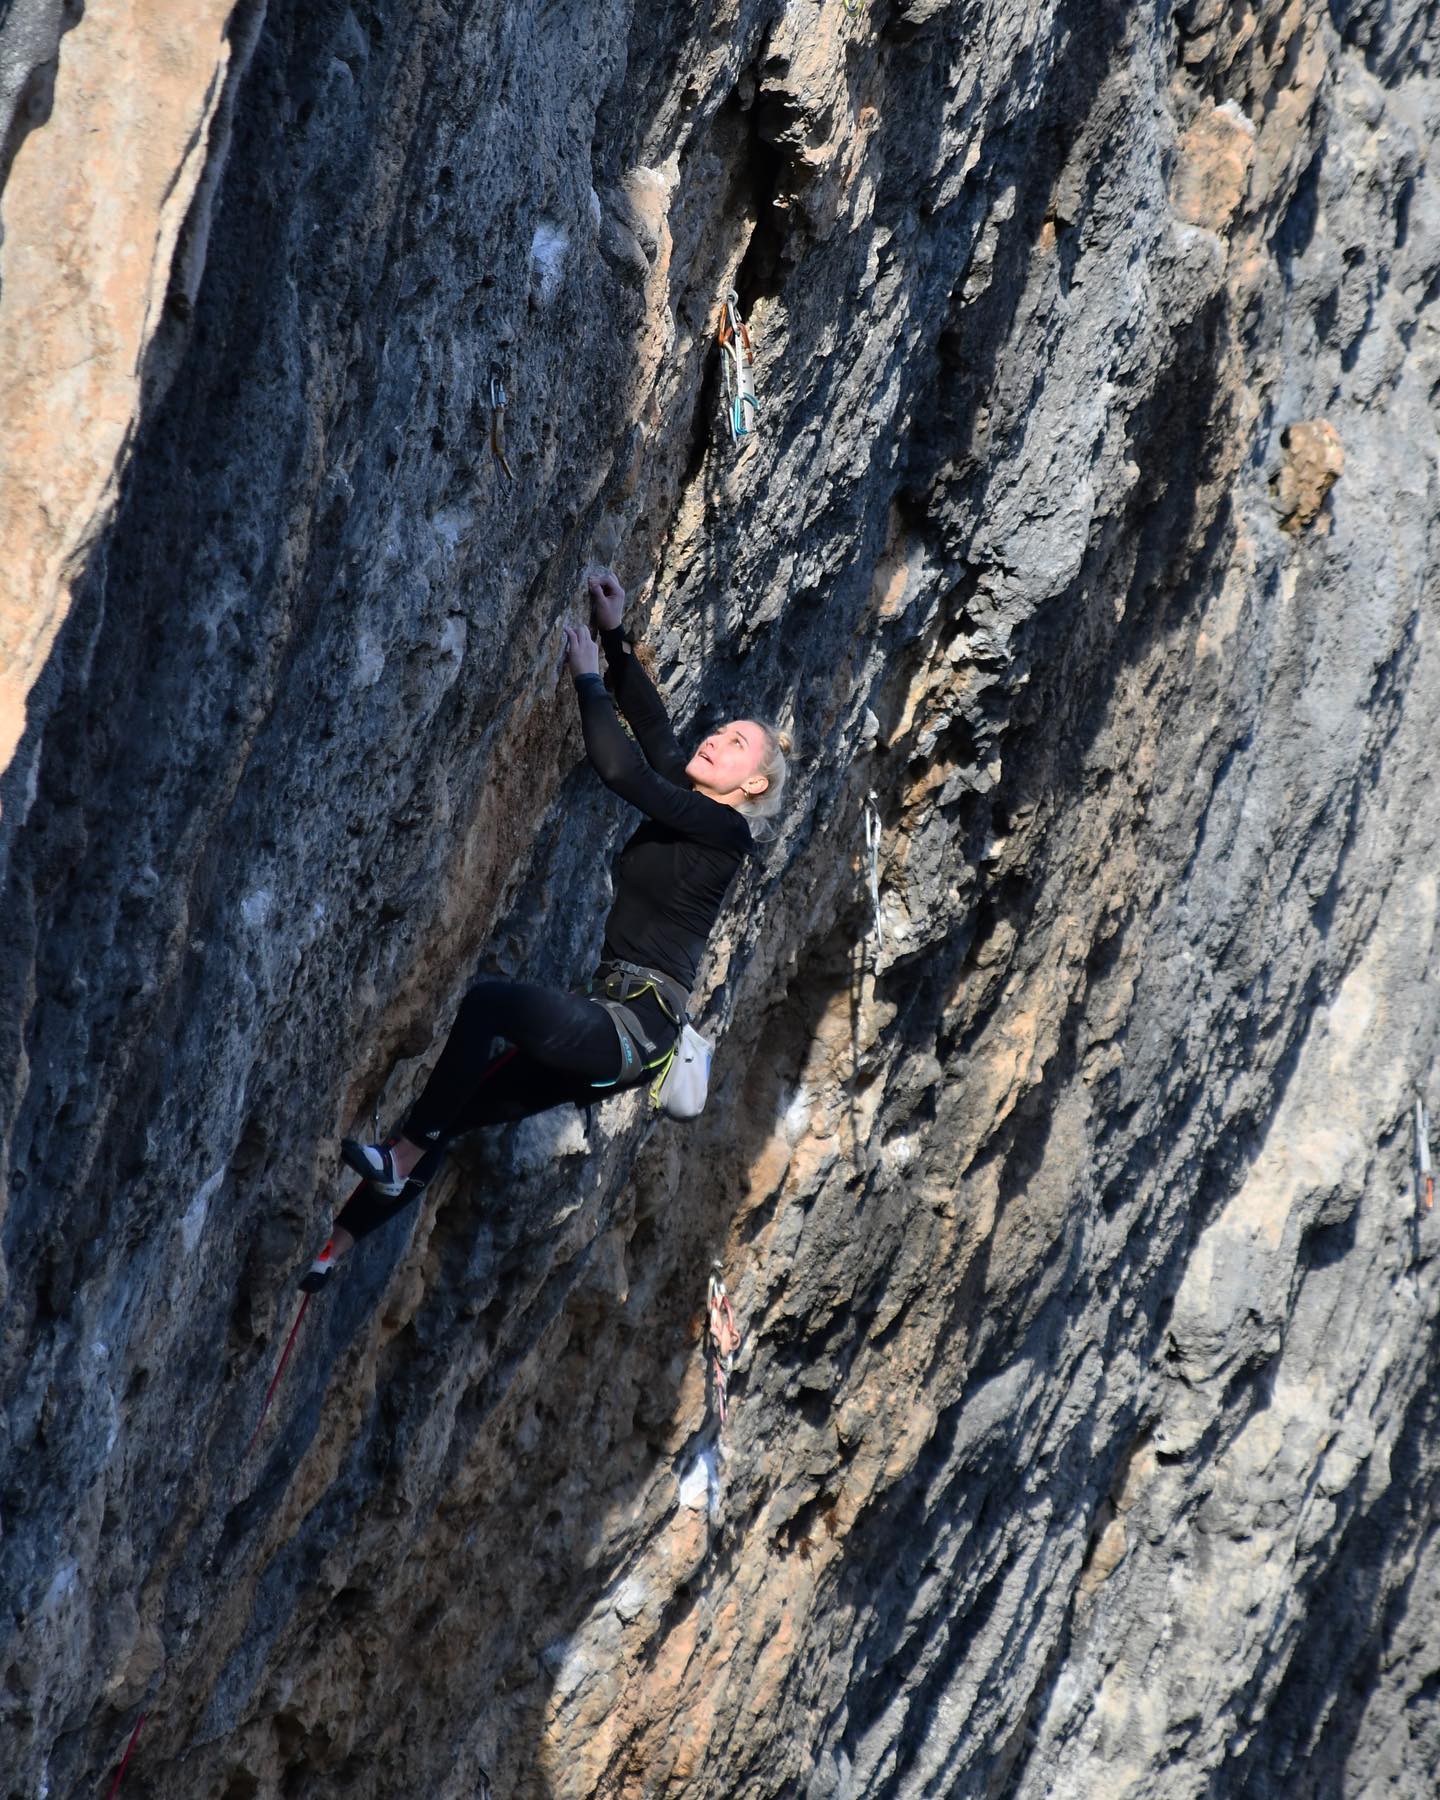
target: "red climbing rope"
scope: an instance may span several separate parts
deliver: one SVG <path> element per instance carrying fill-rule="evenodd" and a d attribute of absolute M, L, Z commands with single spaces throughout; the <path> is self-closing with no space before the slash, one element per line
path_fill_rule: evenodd
<path fill-rule="evenodd" d="M 257 1440 L 271 1404 L 293 1349 L 296 1337 L 312 1296 L 308 1291 L 303 1296 L 278 1366 L 267 1390 L 256 1425 L 242 1457 L 247 1456 Z"/>
<path fill-rule="evenodd" d="M 245 1461 L 257 1441 L 293 1351 L 304 1318 L 313 1294 L 307 1291 L 301 1296 L 300 1304 L 275 1371 L 266 1391 L 256 1424 L 240 1460 Z M 119 1792 L 148 1713 L 141 1713 L 137 1719 L 107 1794 L 107 1800 L 113 1800 Z M 492 1061 L 479 1078 L 482 1083 L 518 1054 L 518 1047 L 512 1046 Z M 511 472 L 498 443 L 496 449 L 507 475 Z M 499 390 L 498 406 L 503 409 L 504 398 L 503 388 Z M 488 1776 L 484 1776 L 485 1792 L 489 1792 Z M 354 1190 L 357 1194 L 364 1185 L 362 1181 Z M 503 410 L 498 417 L 503 420 Z"/>
<path fill-rule="evenodd" d="M 142 1713 L 138 1717 L 107 1796 L 107 1800 L 112 1800 L 119 1791 L 138 1737 L 148 1714 Z"/>

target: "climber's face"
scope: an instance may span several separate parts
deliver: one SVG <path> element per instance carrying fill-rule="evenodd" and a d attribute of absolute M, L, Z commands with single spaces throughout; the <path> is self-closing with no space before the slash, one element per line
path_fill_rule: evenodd
<path fill-rule="evenodd" d="M 733 803 L 762 794 L 770 783 L 759 771 L 767 749 L 764 731 L 754 721 L 740 720 L 728 724 L 705 739 L 687 766 L 685 773 L 694 786 L 716 798 Z"/>

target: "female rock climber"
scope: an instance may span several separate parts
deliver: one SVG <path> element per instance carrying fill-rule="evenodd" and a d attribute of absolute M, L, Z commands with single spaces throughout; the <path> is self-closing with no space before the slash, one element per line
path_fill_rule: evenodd
<path fill-rule="evenodd" d="M 677 742 L 663 705 L 620 625 L 626 594 L 609 572 L 592 576 L 587 585 L 600 631 L 598 644 L 586 628 L 566 626 L 567 660 L 575 685 L 588 758 L 605 784 L 648 815 L 622 849 L 593 997 L 500 978 L 470 988 L 431 1076 L 394 1139 L 382 1144 L 343 1141 L 343 1160 L 366 1179 L 336 1220 L 331 1238 L 300 1284 L 318 1292 L 343 1254 L 421 1192 L 451 1138 L 480 1126 L 515 1120 L 571 1101 L 584 1107 L 598 1096 L 647 1081 L 674 1046 L 707 939 L 741 863 L 780 806 L 790 740 L 770 724 L 737 719 L 705 739 L 688 761 Z M 600 644 L 612 674 L 614 704 L 599 673 Z M 632 742 L 617 718 L 616 705 L 635 735 Z M 496 1037 L 511 1047 L 490 1059 Z M 601 1002 L 619 1003 L 618 1017 Z"/>

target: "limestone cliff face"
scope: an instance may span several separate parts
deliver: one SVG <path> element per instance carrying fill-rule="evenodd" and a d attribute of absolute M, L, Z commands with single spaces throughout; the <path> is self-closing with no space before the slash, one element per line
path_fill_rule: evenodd
<path fill-rule="evenodd" d="M 1410 1182 L 1414 1093 L 1437 1108 L 1436 438 L 1440 21 L 1423 0 L 1188 0 L 1175 6 L 1000 0 L 668 0 L 664 6 L 246 1 L 232 7 L 12 7 L 0 22 L 6 129 L 0 340 L 7 394 L 0 724 L 0 1174 L 3 1178 L 0 1736 L 8 1797 L 101 1792 L 143 1711 L 125 1792 L 153 1796 L 1109 1796 L 1428 1795 L 1440 1760 L 1436 1232 Z M 782 831 L 742 882 L 705 972 L 702 1022 L 721 1035 L 711 1106 L 693 1128 L 651 1124 L 637 1095 L 467 1142 L 423 1207 L 369 1242 L 310 1316 L 260 1441 L 246 1452 L 308 1257 L 339 1200 L 335 1138 L 412 1094 L 477 967 L 572 984 L 589 968 L 627 815 L 584 768 L 557 635 L 589 558 L 615 559 L 673 707 L 688 721 L 762 710 L 793 720 L 802 755 Z M 760 432 L 737 457 L 723 427 L 714 321 L 732 285 L 755 329 Z M 700 1315 L 718 1258 L 747 1332 L 723 1434 L 707 1401 Z M 509 481 L 488 443 L 492 379 L 506 387 Z M 862 815 L 871 795 L 881 826 L 874 919 Z"/>

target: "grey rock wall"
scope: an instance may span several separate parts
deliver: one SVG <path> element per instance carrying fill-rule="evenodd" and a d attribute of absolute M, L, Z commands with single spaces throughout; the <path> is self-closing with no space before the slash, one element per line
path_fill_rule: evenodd
<path fill-rule="evenodd" d="M 156 335 L 117 512 L 80 579 L 3 792 L 0 1102 L 4 1186 L 0 1587 L 10 1602 L 0 1681 L 12 1796 L 101 1791 L 142 1711 L 126 1792 L 156 1796 L 1427 1795 L 1436 1765 L 1435 1230 L 1410 1185 L 1410 1104 L 1436 1087 L 1435 479 L 1440 203 L 1429 175 L 1440 31 L 1430 6 L 985 4 L 307 5 L 272 0 L 230 20 L 241 64 Z M 294 1310 L 293 1283 L 340 1198 L 335 1139 L 413 1092 L 477 967 L 576 982 L 594 954 L 625 814 L 584 768 L 557 639 L 591 557 L 617 562 L 674 708 L 696 726 L 746 710 L 792 720 L 801 750 L 784 827 L 739 888 L 706 972 L 704 1019 L 722 1035 L 711 1107 L 693 1128 L 650 1124 L 636 1095 L 467 1143 L 422 1208 L 370 1241 L 310 1315 L 259 1443 L 245 1450 Z M 760 433 L 738 458 L 721 425 L 715 309 L 733 284 L 756 331 Z M 747 1331 L 723 1434 L 707 1401 L 700 1314 L 718 1257 Z M 871 915 L 861 810 L 872 793 L 882 824 L 880 930 Z M 511 483 L 488 448 L 490 380 L 505 383 Z"/>

